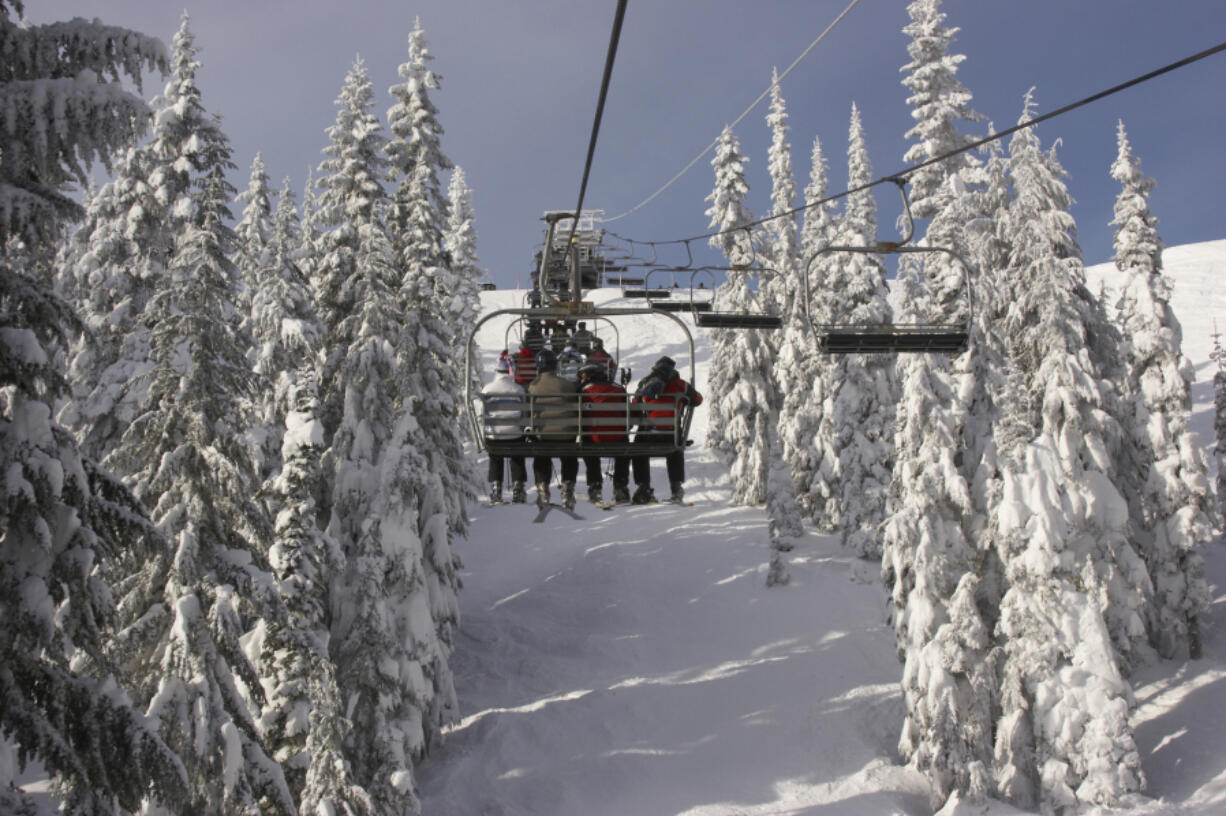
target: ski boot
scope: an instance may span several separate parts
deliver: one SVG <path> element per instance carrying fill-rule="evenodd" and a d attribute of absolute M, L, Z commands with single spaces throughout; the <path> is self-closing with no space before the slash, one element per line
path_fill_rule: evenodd
<path fill-rule="evenodd" d="M 603 497 L 603 486 L 602 483 L 588 485 L 588 500 L 593 504 L 598 504 L 602 503 Z"/>
<path fill-rule="evenodd" d="M 682 482 L 678 481 L 670 482 L 671 494 L 669 501 L 676 503 L 682 503 L 684 499 L 684 490 Z"/>
<path fill-rule="evenodd" d="M 563 482 L 561 488 L 561 503 L 564 508 L 572 511 L 576 504 L 575 491 L 575 484 L 573 481 Z"/>
<path fill-rule="evenodd" d="M 613 502 L 616 504 L 625 504 L 630 502 L 631 498 L 629 490 L 627 485 L 615 485 L 613 491 Z"/>
<path fill-rule="evenodd" d="M 640 505 L 649 504 L 655 502 L 654 492 L 649 485 L 639 485 L 636 489 L 631 500 L 633 504 Z"/>
<path fill-rule="evenodd" d="M 542 507 L 550 503 L 550 492 L 548 482 L 538 482 L 536 486 L 537 494 L 537 505 Z"/>
<path fill-rule="evenodd" d="M 503 499 L 503 493 L 502 484 L 499 480 L 491 483 L 489 496 L 490 504 L 494 505 L 502 503 Z"/>
<path fill-rule="evenodd" d="M 516 481 L 512 483 L 512 492 L 511 499 L 512 503 L 522 504 L 526 502 L 526 489 L 523 481 Z"/>

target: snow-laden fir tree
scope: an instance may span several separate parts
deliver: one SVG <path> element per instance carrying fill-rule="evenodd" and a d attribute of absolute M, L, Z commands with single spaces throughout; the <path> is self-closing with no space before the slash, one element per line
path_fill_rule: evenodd
<path fill-rule="evenodd" d="M 970 340 L 959 385 L 965 413 L 962 419 L 962 469 L 971 488 L 974 512 L 963 520 L 969 539 L 979 542 L 980 549 L 988 559 L 993 551 L 988 541 L 992 530 L 986 522 L 999 495 L 1001 485 L 994 428 L 1000 415 L 1001 393 L 1010 369 L 1008 349 L 1002 326 L 1008 303 L 1008 290 L 1002 272 L 1008 265 L 1008 244 L 1003 219 L 1011 199 L 1006 159 L 998 141 L 986 146 L 986 159 L 981 165 L 964 169 L 958 178 L 968 185 L 961 198 L 966 210 L 966 255 L 971 265 L 971 293 L 973 308 Z M 1000 573 L 998 568 L 988 566 L 982 573 L 981 591 L 1000 582 L 987 579 L 988 572 Z"/>
<path fill-rule="evenodd" d="M 932 365 L 919 361 L 905 367 L 896 441 L 898 460 L 893 471 L 892 510 L 883 527 L 882 579 L 890 593 L 899 658 L 904 662 L 903 689 L 907 712 L 899 747 L 901 755 L 930 778 L 932 803 L 938 807 L 955 790 L 969 797 L 981 797 L 990 791 L 993 679 L 987 658 L 992 644 L 990 627 L 981 617 L 976 601 L 979 559 L 974 542 L 967 539 L 961 522 L 972 511 L 969 487 L 959 467 L 959 429 L 953 407 L 958 399 L 947 363 Z"/>
<path fill-rule="evenodd" d="M 798 485 L 807 494 L 810 477 L 807 469 L 813 465 L 811 448 L 820 406 L 813 405 L 813 390 L 818 368 L 816 343 L 808 325 L 804 299 L 807 293 L 799 277 L 801 271 L 800 244 L 795 215 L 785 215 L 795 208 L 796 185 L 792 168 L 786 109 L 778 84 L 777 71 L 773 76 L 770 110 L 766 118 L 772 134 L 769 161 L 772 184 L 772 219 L 768 224 L 768 244 L 763 250 L 767 271 L 759 285 L 765 292 L 764 300 L 782 319 L 781 338 L 777 344 L 773 373 L 778 403 L 774 408 L 777 430 L 771 456 L 784 457 L 793 483 L 790 493 L 794 502 Z M 819 195 L 825 196 L 824 166 L 820 166 L 820 147 L 815 146 L 822 189 Z"/>
<path fill-rule="evenodd" d="M 472 290 L 454 270 L 445 246 L 449 206 L 441 191 L 438 173 L 453 166 L 441 150 L 442 129 L 428 91 L 440 88 L 441 78 L 428 67 L 433 59 L 419 19 L 408 39 L 408 59 L 398 70 L 405 81 L 389 89 L 396 102 L 387 113 L 392 137 L 388 147 L 392 178 L 397 184 L 390 204 L 394 255 L 401 276 L 398 295 L 404 316 L 398 351 L 398 385 L 401 394 L 395 439 L 384 466 L 389 479 L 388 520 L 416 530 L 426 571 L 420 577 L 426 588 L 441 651 L 418 656 L 433 687 L 425 701 L 427 740 L 457 716 L 455 695 L 447 662 L 459 616 L 459 559 L 454 550 L 453 540 L 468 533 L 468 505 L 476 497 L 476 477 L 465 449 L 460 417 L 464 367 L 456 353 L 472 331 Z"/>
<path fill-rule="evenodd" d="M 793 309 L 798 302 L 797 266 L 799 259 L 799 243 L 797 223 L 794 215 L 786 215 L 794 209 L 797 192 L 791 157 L 788 117 L 776 70 L 772 72 L 771 103 L 765 120 L 771 133 L 771 142 L 768 152 L 768 168 L 772 183 L 771 202 L 771 219 L 766 226 L 768 237 L 764 240 L 763 263 L 759 271 L 759 287 L 763 309 L 780 315 L 785 308 Z"/>
<path fill-rule="evenodd" d="M 356 257 L 360 250 L 358 226 L 371 223 L 387 209 L 387 193 L 383 183 L 387 173 L 385 149 L 387 137 L 373 111 L 373 89 L 364 64 L 359 57 L 347 76 L 337 101 L 337 122 L 327 130 L 330 143 L 325 147 L 314 188 L 319 192 L 314 202 L 304 201 L 304 243 L 311 248 L 310 265 L 317 312 L 325 333 L 320 383 L 321 409 L 326 445 L 330 445 L 342 412 L 343 389 L 337 386 L 337 375 L 347 355 L 354 335 L 341 326 L 352 326 L 351 316 L 359 309 L 358 288 L 352 282 L 356 275 Z"/>
<path fill-rule="evenodd" d="M 1217 366 L 1213 380 L 1214 392 L 1214 406 L 1215 455 L 1217 466 L 1216 492 L 1218 499 L 1218 524 L 1226 526 L 1226 354 L 1220 342 L 1220 335 L 1217 331 L 1215 321 L 1215 331 L 1213 335 L 1213 348 L 1210 356 Z"/>
<path fill-rule="evenodd" d="M 975 541 L 966 538 L 965 520 L 973 511 L 969 486 L 960 466 L 962 401 L 955 362 L 943 355 L 917 354 L 900 358 L 901 398 L 897 412 L 896 456 L 890 495 L 890 515 L 883 528 L 883 579 L 891 594 L 899 654 L 904 663 L 903 690 L 908 713 L 900 741 L 900 753 L 930 778 L 932 804 L 938 808 L 953 791 L 976 800 L 990 792 L 993 677 L 987 657 L 992 645 L 990 625 L 981 617 L 978 602 L 980 560 Z M 977 119 L 967 106 L 971 97 L 954 75 L 961 58 L 947 53 L 956 29 L 945 28 L 936 0 L 918 0 L 908 8 L 913 22 L 903 30 L 912 37 L 908 50 L 913 60 L 904 67 L 915 126 L 906 136 L 916 140 L 904 158 L 918 164 L 964 146 L 969 140 L 959 132 L 956 121 Z M 905 323 L 959 325 L 969 320 L 965 267 L 944 251 L 905 256 L 898 275 L 903 294 L 899 320 Z M 912 176 L 913 214 L 932 219 L 923 243 L 968 255 L 961 236 L 969 214 L 951 181 L 971 160 L 963 157 L 931 166 Z"/>
<path fill-rule="evenodd" d="M 199 65 L 189 18 L 185 13 L 172 45 L 170 75 L 161 94 L 155 98 L 152 140 L 125 155 L 115 178 L 92 196 L 86 220 L 62 258 L 69 290 L 77 294 L 77 303 L 89 332 L 71 351 L 69 362 L 74 382 L 72 402 L 63 410 L 62 417 L 81 437 L 87 453 L 105 461 L 134 417 L 147 406 L 146 386 L 152 351 L 148 328 L 142 317 L 154 292 L 162 285 L 176 243 L 193 213 L 192 181 L 202 167 L 204 145 L 220 141 L 219 128 L 203 106 L 196 76 Z"/>
<path fill-rule="evenodd" d="M 765 465 L 767 472 L 763 477 L 771 554 L 767 579 L 767 586 L 785 585 L 789 579 L 784 553 L 794 548 L 795 542 L 804 532 L 790 467 L 783 457 L 783 450 L 778 431 L 783 385 L 797 382 L 785 380 L 785 369 L 797 364 L 797 358 L 812 354 L 813 346 L 805 332 L 804 315 L 796 310 L 802 307 L 804 294 L 797 282 L 799 244 L 795 216 L 788 214 L 794 207 L 796 186 L 792 168 L 786 108 L 775 71 L 772 76 L 771 105 L 766 120 L 772 134 L 769 163 L 772 185 L 772 219 L 764 252 L 766 260 L 759 282 L 763 302 L 768 310 L 784 316 L 785 335 L 771 373 L 776 401 L 769 412 L 758 412 L 754 422 L 763 424 L 767 439 Z M 798 387 L 807 394 L 811 383 L 801 382 Z M 753 436 L 758 437 L 763 432 L 756 428 Z"/>
<path fill-rule="evenodd" d="M 450 257 L 450 266 L 456 283 L 457 321 L 453 359 L 457 361 L 472 358 L 472 390 L 477 394 L 485 380 L 476 346 L 468 347 L 467 339 L 480 316 L 481 309 L 479 280 L 484 276 L 477 252 L 477 235 L 471 191 L 462 168 L 458 166 L 454 169 L 448 189 L 449 215 L 444 245 Z"/>
<path fill-rule="evenodd" d="M 821 529 L 836 530 L 840 519 L 841 493 L 839 478 L 838 452 L 834 445 L 833 401 L 836 366 L 834 359 L 819 352 L 809 322 L 816 326 L 831 323 L 833 296 L 826 283 L 826 272 L 831 256 L 820 251 L 832 244 L 837 226 L 834 204 L 830 202 L 819 204 L 828 194 L 827 166 L 819 138 L 815 138 L 812 149 L 810 179 L 804 193 L 806 206 L 801 234 L 798 273 L 808 276 L 808 322 L 803 310 L 804 284 L 797 280 L 798 296 L 784 329 L 784 337 L 776 367 L 781 396 L 779 428 L 783 455 L 790 465 L 797 500 L 803 513 Z"/>
<path fill-rule="evenodd" d="M 369 77 L 360 59 L 346 77 L 319 182 L 320 257 L 314 259 L 324 327 L 323 410 L 329 502 L 327 532 L 340 546 L 346 565 L 332 580 L 330 651 L 343 697 L 341 707 L 353 725 L 344 736 L 345 758 L 379 813 L 413 812 L 418 809 L 411 763 L 424 752 L 430 731 L 428 709 L 434 700 L 433 679 L 423 665 L 439 651 L 415 506 L 420 495 L 407 492 L 405 483 L 390 480 L 384 468 L 395 467 L 407 456 L 402 423 L 411 416 L 412 395 L 401 392 L 405 378 L 401 369 L 404 313 L 400 300 L 401 272 L 383 217 L 390 202 L 379 180 L 385 176 L 384 135 L 373 112 L 374 100 Z M 401 511 L 406 504 L 414 511 L 407 520 Z"/>
<path fill-rule="evenodd" d="M 766 500 L 769 471 L 769 429 L 775 421 L 774 352 L 760 329 L 717 329 L 713 331 L 709 384 L 709 420 L 707 444 L 730 465 L 733 503 L 762 505 Z M 751 291 L 752 237 L 747 230 L 737 229 L 753 220 L 744 200 L 749 188 L 744 176 L 745 157 L 740 153 L 738 141 L 730 127 L 724 127 L 712 163 L 715 173 L 715 187 L 707 198 L 709 226 L 720 232 L 710 239 L 711 246 L 722 251 L 731 268 L 717 294 L 721 307 L 732 311 L 757 311 L 761 294 Z"/>
<path fill-rule="evenodd" d="M 765 430 L 768 435 L 770 449 L 766 507 L 770 552 L 766 582 L 768 587 L 783 585 L 789 582 L 790 578 L 786 562 L 786 553 L 794 549 L 797 541 L 805 534 L 800 509 L 796 499 L 789 468 L 782 457 L 780 443 L 776 428 L 769 427 Z M 758 421 L 766 423 L 765 416 L 759 415 Z"/>
<path fill-rule="evenodd" d="M 293 395 L 308 376 L 312 379 L 322 341 L 322 328 L 319 323 L 308 282 L 298 263 L 304 256 L 301 225 L 293 193 L 286 178 L 278 197 L 276 209 L 269 214 L 268 224 L 260 230 L 265 234 L 255 265 L 243 276 L 248 279 L 248 310 L 244 315 L 245 336 L 252 344 L 248 354 L 256 379 L 256 429 L 254 435 L 260 462 L 261 481 L 265 481 L 280 471 L 282 440 L 287 416 L 292 409 Z"/>
<path fill-rule="evenodd" d="M 837 360 L 833 401 L 834 443 L 839 455 L 839 475 L 842 499 L 841 532 L 843 544 L 862 557 L 875 558 L 881 555 L 878 527 L 885 518 L 892 463 L 894 393 L 893 360 L 889 355 L 844 354 Z M 884 266 L 878 256 L 861 253 L 837 253 L 830 263 L 825 283 L 834 298 L 832 321 L 839 324 L 883 324 L 892 321 Z M 850 195 L 834 241 L 840 246 L 871 246 L 876 240 L 877 222 L 875 201 L 870 191 L 866 190 Z M 860 114 L 853 103 L 849 133 L 849 188 L 868 184 L 872 175 Z"/>
<path fill-rule="evenodd" d="M 712 163 L 716 171 L 715 198 L 712 202 L 712 210 L 718 210 L 720 234 L 712 238 L 732 266 L 747 265 L 753 256 L 753 247 L 747 244 L 750 239 L 746 231 L 723 231 L 749 223 L 754 219 L 746 203 L 749 187 L 744 175 L 744 163 L 749 160 L 739 151 L 739 143 L 730 127 L 724 127 Z M 727 417 L 722 407 L 721 396 L 730 387 L 732 374 L 723 366 L 714 364 L 709 367 L 706 407 L 708 412 L 708 428 L 706 444 L 724 458 L 730 457 L 733 449 L 727 437 L 726 428 Z M 729 353 L 728 346 L 735 340 L 735 332 L 715 330 L 711 333 L 712 361 L 720 360 Z M 731 287 L 734 275 L 744 275 L 735 271 L 728 274 L 727 295 L 722 291 L 718 294 L 722 299 L 747 286 Z"/>
<path fill-rule="evenodd" d="M 285 613 L 266 566 L 270 526 L 264 507 L 256 499 L 258 476 L 247 438 L 254 420 L 251 410 L 251 376 L 234 309 L 238 273 L 230 260 L 235 236 L 226 223 L 234 190 L 225 180 L 225 172 L 233 167 L 227 140 L 215 124 L 181 145 L 186 152 L 178 164 L 198 171 L 183 198 L 196 206 L 175 246 L 166 276 L 151 300 L 145 316 L 153 345 L 147 408 L 132 422 L 110 459 L 120 464 L 175 554 L 161 589 L 168 616 L 156 642 L 143 644 L 135 654 L 134 671 L 157 682 L 147 702 L 149 714 L 187 765 L 194 808 L 256 809 L 292 814 L 296 808 L 278 763 L 266 753 L 255 722 L 255 709 L 263 699 L 259 674 L 239 644 L 253 622 L 281 620 Z M 185 42 L 191 51 L 189 38 L 177 42 L 176 56 Z M 190 110 L 186 100 L 176 110 Z"/>
<path fill-rule="evenodd" d="M 108 454 L 145 401 L 143 386 L 149 365 L 149 337 L 141 319 L 156 283 L 164 273 L 173 239 L 164 203 L 148 181 L 152 158 L 145 149 L 128 146 L 116 164 L 114 177 L 89 197 L 85 219 L 59 251 L 60 288 L 70 297 L 82 318 L 84 331 L 69 348 L 68 359 L 73 398 L 63 407 L 59 418 L 79 435 L 84 450 L 99 460 Z"/>
<path fill-rule="evenodd" d="M 453 166 L 440 147 L 442 129 L 428 91 L 440 88 L 441 78 L 428 67 L 433 59 L 419 19 L 408 37 L 408 60 L 397 69 L 404 81 L 389 88 L 396 102 L 387 113 L 392 137 L 387 147 L 391 177 L 396 186 L 392 196 L 390 219 L 397 262 L 401 271 L 400 299 L 406 315 L 402 353 L 406 355 L 406 401 L 411 395 L 412 407 L 427 442 L 425 452 L 443 483 L 450 532 L 460 537 L 468 530 L 468 505 L 476 496 L 476 477 L 464 448 L 460 418 L 464 368 L 455 355 L 458 337 L 467 338 L 473 324 L 469 323 L 471 302 L 445 250 L 445 236 L 449 219 L 448 204 L 440 189 L 439 173 Z M 455 585 L 452 558 L 439 552 L 439 563 L 448 563 L 440 586 Z"/>
<path fill-rule="evenodd" d="M 73 182 L 84 185 L 89 166 L 119 151 L 147 125 L 147 106 L 120 84 L 121 76 L 139 82 L 142 70 L 166 64 L 162 44 L 133 31 L 82 20 L 33 26 L 21 24 L 22 3 L 0 0 L 0 42 L 4 42 L 5 68 L 0 90 L 6 101 L 0 131 L 0 465 L 5 475 L 4 499 L 0 503 L 0 693 L 0 752 L 9 760 L 0 776 L 0 812 L 35 813 L 40 806 L 15 785 L 12 773 L 29 761 L 40 761 L 65 812 L 107 814 L 135 812 L 152 799 L 174 808 L 187 794 L 184 767 L 123 691 L 105 647 L 116 618 L 113 586 L 125 555 L 154 560 L 166 550 L 140 509 L 118 482 L 83 455 L 72 435 L 52 419 L 52 406 L 66 395 L 66 382 L 58 356 L 81 327 L 68 305 L 51 291 L 45 268 L 35 266 L 52 254 L 68 220 L 82 213 L 71 196 Z"/>
<path fill-rule="evenodd" d="M 316 365 L 321 338 L 306 282 L 292 261 L 298 245 L 298 221 L 287 179 L 275 212 L 271 264 L 257 271 L 257 288 L 253 296 L 253 326 L 258 340 L 256 369 L 271 385 L 261 405 L 263 423 L 281 422 L 279 431 L 268 435 L 279 443 L 275 474 L 262 490 L 276 523 L 268 561 L 287 612 L 284 620 L 263 621 L 247 648 L 259 651 L 261 681 L 267 697 L 258 722 L 269 750 L 285 770 L 286 780 L 302 814 L 375 813 L 373 802 L 353 777 L 343 753 L 343 739 L 349 727 L 329 652 L 330 578 L 344 570 L 345 561 L 336 541 L 318 527 L 323 429 L 319 421 Z"/>
<path fill-rule="evenodd" d="M 394 384 L 400 381 L 396 348 L 402 315 L 395 292 L 396 271 L 391 245 L 381 223 L 372 215 L 366 222 L 353 225 L 358 239 L 351 286 L 355 291 L 355 312 L 338 327 L 349 341 L 335 381 L 341 397 L 342 412 L 329 454 L 334 473 L 331 518 L 327 530 L 345 553 L 345 570 L 333 580 L 331 651 L 337 670 L 337 682 L 344 691 L 343 706 L 354 726 L 346 736 L 346 754 L 357 780 L 370 795 L 378 812 L 416 812 L 417 806 L 411 763 L 425 751 L 425 710 L 434 692 L 419 659 L 435 638 L 415 512 L 406 523 L 399 515 L 388 517 L 388 501 L 404 504 L 401 485 L 389 482 L 383 470 L 385 458 L 400 452 L 397 402 Z"/>
<path fill-rule="evenodd" d="M 1084 491 L 1095 500 L 1085 505 L 1073 504 L 1078 517 L 1070 520 L 1069 545 L 1079 566 L 1090 561 L 1106 594 L 1102 610 L 1125 673 L 1150 656 L 1144 621 L 1152 590 L 1144 564 L 1129 540 L 1129 519 L 1115 516 L 1116 501 L 1128 502 L 1113 480 L 1120 478 L 1114 452 L 1122 449 L 1123 430 L 1111 411 L 1113 395 L 1091 353 L 1092 335 L 1102 333 L 1101 312 L 1085 284 L 1084 267 L 1075 238 L 1076 225 L 1068 210 L 1072 200 L 1063 181 L 1064 171 L 1053 152 L 1043 152 L 1032 127 L 1016 134 L 1009 143 L 1009 171 L 1015 195 L 1003 220 L 1010 248 L 1007 270 L 1009 306 L 1003 321 L 1011 351 L 1043 420 L 1035 424 L 1039 432 L 1059 441 L 1070 494 Z M 1030 122 L 1034 102 L 1028 93 L 1021 122 Z"/>
<path fill-rule="evenodd" d="M 1128 504 L 1111 480 L 1113 462 L 1108 441 L 1121 431 L 1103 408 L 1105 398 L 1087 344 L 1088 327 L 1095 318 L 1068 209 L 1070 201 L 1055 154 L 1042 152 L 1032 127 L 1016 134 L 1009 144 L 1009 169 L 1015 195 L 1003 219 L 1010 248 L 1007 271 L 1011 301 L 1005 318 L 1019 395 L 1006 406 L 1014 412 L 1033 411 L 1002 427 L 1030 427 L 1001 449 L 1004 485 L 992 519 L 1006 584 L 995 634 L 1003 654 L 1000 667 L 1001 706 L 996 735 L 995 772 L 1000 793 L 1020 806 L 1058 809 L 1082 804 L 1112 805 L 1144 784 L 1128 716 L 1133 698 L 1120 670 L 1145 644 L 1144 610 L 1148 585 L 1144 564 L 1128 542 Z M 1033 101 L 1028 93 L 1021 122 L 1031 121 Z"/>
<path fill-rule="evenodd" d="M 235 226 L 237 240 L 234 261 L 239 270 L 241 285 L 237 301 L 238 312 L 241 317 L 243 329 L 249 336 L 252 332 L 249 325 L 252 298 L 257 287 L 257 270 L 268 263 L 267 255 L 274 227 L 270 183 L 261 154 L 257 153 L 252 162 L 247 188 L 237 196 L 237 202 L 244 205 L 239 221 Z"/>
<path fill-rule="evenodd" d="M 1118 153 L 1110 173 L 1122 186 L 1114 208 L 1114 263 L 1124 276 L 1118 309 L 1121 328 L 1126 339 L 1127 380 L 1124 389 L 1137 457 L 1145 470 L 1139 475 L 1141 529 L 1136 531 L 1135 543 L 1146 563 L 1154 590 L 1154 601 L 1147 617 L 1151 642 L 1164 658 L 1187 652 L 1196 657 L 1200 653 L 1199 620 L 1211 601 L 1199 549 L 1211 537 L 1211 503 L 1206 460 L 1187 424 L 1191 409 L 1190 388 L 1195 375 L 1191 363 L 1181 352 L 1182 329 L 1169 303 L 1171 284 L 1161 270 L 1162 243 L 1147 201 L 1155 182 L 1143 175 L 1121 121 L 1118 128 Z"/>

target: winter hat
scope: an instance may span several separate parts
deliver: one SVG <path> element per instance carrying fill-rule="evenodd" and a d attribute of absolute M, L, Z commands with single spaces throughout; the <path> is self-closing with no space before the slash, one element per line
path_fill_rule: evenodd
<path fill-rule="evenodd" d="M 510 373 L 511 370 L 510 357 L 503 355 L 498 358 L 495 369 L 497 373 Z"/>
<path fill-rule="evenodd" d="M 537 371 L 541 372 L 556 371 L 558 363 L 557 358 L 553 351 L 549 349 L 542 349 L 536 357 Z"/>
<path fill-rule="evenodd" d="M 667 374 L 675 370 L 676 366 L 674 361 L 669 357 L 665 356 L 660 358 L 655 363 L 652 368 L 653 371 L 663 374 Z"/>

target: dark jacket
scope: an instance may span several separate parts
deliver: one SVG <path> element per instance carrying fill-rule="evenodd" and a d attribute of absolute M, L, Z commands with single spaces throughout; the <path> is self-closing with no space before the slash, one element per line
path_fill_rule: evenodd
<path fill-rule="evenodd" d="M 645 423 L 659 430 L 670 430 L 674 429 L 676 409 L 686 403 L 695 406 L 702 405 L 703 397 L 694 387 L 680 377 L 675 370 L 666 373 L 653 370 L 653 372 L 639 382 L 636 392 L 636 400 L 642 403 L 646 412 Z"/>

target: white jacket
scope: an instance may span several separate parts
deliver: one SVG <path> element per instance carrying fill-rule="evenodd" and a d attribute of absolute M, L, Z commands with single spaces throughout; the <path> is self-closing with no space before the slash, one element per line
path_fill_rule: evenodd
<path fill-rule="evenodd" d="M 485 437 L 493 439 L 516 439 L 522 436 L 526 403 L 526 396 L 524 388 L 516 383 L 512 375 L 505 373 L 497 373 L 494 377 L 482 390 L 484 409 L 483 413 Z"/>

